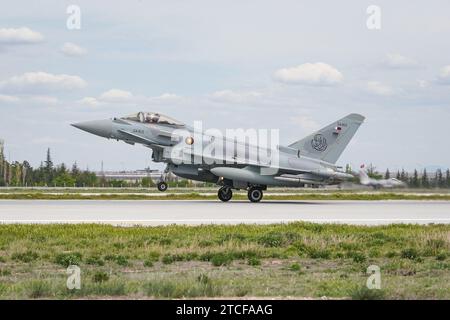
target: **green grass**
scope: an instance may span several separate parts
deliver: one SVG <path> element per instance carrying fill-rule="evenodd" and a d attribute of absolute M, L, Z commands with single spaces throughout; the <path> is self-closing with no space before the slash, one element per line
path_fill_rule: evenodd
<path fill-rule="evenodd" d="M 93 282 L 100 283 L 105 282 L 109 280 L 109 274 L 107 272 L 101 271 L 97 271 L 93 276 Z"/>
<path fill-rule="evenodd" d="M 71 265 L 79 265 L 82 259 L 82 254 L 78 252 L 71 252 L 67 253 L 60 253 L 55 256 L 55 263 L 56 263 L 62 266 L 67 267 Z"/>
<path fill-rule="evenodd" d="M 197 279 L 176 280 L 169 278 L 165 278 L 148 281 L 148 282 L 144 284 L 144 291 L 147 296 L 155 298 L 182 298 L 205 297 L 215 297 L 223 294 L 221 287 L 211 281 L 208 277 L 203 275 L 196 278 Z"/>
<path fill-rule="evenodd" d="M 382 290 L 371 290 L 366 287 L 361 287 L 355 289 L 355 290 L 351 292 L 351 295 L 352 299 L 357 300 L 381 300 L 385 299 L 385 292 Z"/>
<path fill-rule="evenodd" d="M 124 296 L 138 298 L 240 297 L 320 297 L 368 299 L 425 298 L 450 299 L 450 225 L 417 225 L 359 226 L 336 224 L 299 223 L 263 225 L 214 225 L 188 226 L 176 225 L 152 227 L 119 227 L 95 224 L 69 225 L 0 225 L 0 298 L 12 299 L 25 298 L 65 299 L 70 298 Z M 382 292 L 370 292 L 363 289 L 367 279 L 366 268 L 373 263 L 381 268 Z M 65 286 L 67 278 L 66 267 L 72 264 L 78 265 L 82 273 L 82 290 L 69 291 Z"/>
<path fill-rule="evenodd" d="M 33 280 L 25 284 L 26 295 L 30 298 L 41 298 L 50 296 L 52 293 L 52 289 L 51 285 L 48 281 L 40 280 Z"/>

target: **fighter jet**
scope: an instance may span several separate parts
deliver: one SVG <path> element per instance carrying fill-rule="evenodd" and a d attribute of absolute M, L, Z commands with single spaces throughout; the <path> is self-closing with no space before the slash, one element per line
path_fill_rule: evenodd
<path fill-rule="evenodd" d="M 255 144 L 246 140 L 243 142 L 206 131 L 196 129 L 170 117 L 156 112 L 139 112 L 133 115 L 108 119 L 75 123 L 71 126 L 99 136 L 131 144 L 140 144 L 152 149 L 152 161 L 167 163 L 165 171 L 157 185 L 159 191 L 167 190 L 166 176 L 169 171 L 177 176 L 198 181 L 211 182 L 219 185 L 218 198 L 225 203 L 233 198 L 233 190 L 246 190 L 250 202 L 259 202 L 268 186 L 301 187 L 316 187 L 326 185 L 339 184 L 344 181 L 353 179 L 353 175 L 342 171 L 336 162 L 364 120 L 364 116 L 354 113 L 332 123 L 302 139 L 285 146 L 273 143 L 261 145 L 260 140 Z M 240 146 L 243 152 L 236 152 L 236 146 Z M 213 143 L 216 148 L 210 148 Z"/>
<path fill-rule="evenodd" d="M 387 188 L 405 187 L 406 185 L 405 183 L 395 178 L 383 179 L 379 179 L 370 178 L 364 169 L 364 165 L 363 164 L 360 168 L 359 173 L 359 179 L 361 184 L 366 186 L 370 186 L 374 188 L 374 189 Z"/>

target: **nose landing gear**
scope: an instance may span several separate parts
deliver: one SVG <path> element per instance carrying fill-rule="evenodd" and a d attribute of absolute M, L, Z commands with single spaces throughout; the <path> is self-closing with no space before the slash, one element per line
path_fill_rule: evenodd
<path fill-rule="evenodd" d="M 161 181 L 157 183 L 157 187 L 159 191 L 163 192 L 167 190 L 168 186 L 166 182 L 162 181 Z"/>
<path fill-rule="evenodd" d="M 231 188 L 226 186 L 222 186 L 218 191 L 218 197 L 221 201 L 226 202 L 230 200 L 231 200 L 233 194 Z"/>
<path fill-rule="evenodd" d="M 160 178 L 160 180 L 157 184 L 157 188 L 160 192 L 164 192 L 167 190 L 168 186 L 166 182 L 166 178 L 169 172 L 169 165 L 167 165 Z"/>

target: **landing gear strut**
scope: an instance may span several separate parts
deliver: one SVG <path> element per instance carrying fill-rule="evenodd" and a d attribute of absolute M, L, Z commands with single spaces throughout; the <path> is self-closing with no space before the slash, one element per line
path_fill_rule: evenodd
<path fill-rule="evenodd" d="M 258 202 L 262 199 L 263 195 L 263 192 L 261 188 L 255 187 L 250 187 L 248 191 L 248 199 L 252 202 Z"/>
<path fill-rule="evenodd" d="M 169 166 L 167 165 L 161 177 L 159 182 L 157 184 L 157 189 L 161 192 L 163 192 L 167 190 L 168 186 L 166 182 L 165 182 L 167 175 L 169 171 Z"/>
<path fill-rule="evenodd" d="M 168 186 L 166 182 L 162 181 L 161 181 L 157 183 L 157 187 L 159 191 L 163 192 L 167 190 Z"/>
<path fill-rule="evenodd" d="M 226 202 L 230 200 L 231 200 L 232 196 L 232 191 L 230 187 L 224 186 L 218 190 L 218 197 L 221 201 Z"/>

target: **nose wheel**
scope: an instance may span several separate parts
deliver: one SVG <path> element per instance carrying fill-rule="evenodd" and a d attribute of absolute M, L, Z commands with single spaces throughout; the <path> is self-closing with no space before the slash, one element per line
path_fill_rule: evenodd
<path fill-rule="evenodd" d="M 260 201 L 261 200 L 263 196 L 263 192 L 260 188 L 252 187 L 248 190 L 248 198 L 250 201 L 255 203 Z"/>
<path fill-rule="evenodd" d="M 221 187 L 218 191 L 218 197 L 221 201 L 226 202 L 230 200 L 231 200 L 233 194 L 231 188 L 227 187 L 223 186 L 225 187 Z"/>
<path fill-rule="evenodd" d="M 166 191 L 168 187 L 167 183 L 163 181 L 159 182 L 158 181 L 157 186 L 158 190 L 162 192 Z"/>
<path fill-rule="evenodd" d="M 170 170 L 169 169 L 169 165 L 167 165 L 160 178 L 160 180 L 157 184 L 157 188 L 160 192 L 164 192 L 167 190 L 168 186 L 166 182 L 167 176 Z"/>

